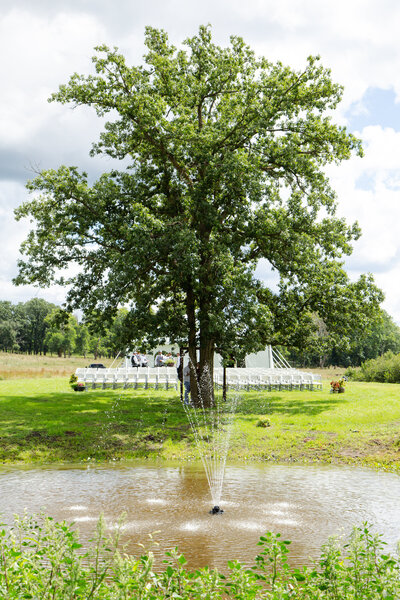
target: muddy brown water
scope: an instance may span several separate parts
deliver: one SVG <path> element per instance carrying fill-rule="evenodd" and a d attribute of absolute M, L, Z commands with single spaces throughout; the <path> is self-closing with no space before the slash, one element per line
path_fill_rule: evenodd
<path fill-rule="evenodd" d="M 3 523 L 11 523 L 13 514 L 20 514 L 26 509 L 32 514 L 43 509 L 57 520 L 74 521 L 84 541 L 90 539 L 100 512 L 104 514 L 110 530 L 122 512 L 127 513 L 122 539 L 130 553 L 138 556 L 143 552 L 138 543 L 148 544 L 148 534 L 157 531 L 154 537 L 161 546 L 153 549 L 160 569 L 164 550 L 176 546 L 185 554 L 190 569 L 207 565 L 224 569 L 228 560 L 237 559 L 246 564 L 251 564 L 259 549 L 256 541 L 267 531 L 280 532 L 284 539 L 292 540 L 290 559 L 292 565 L 310 564 L 319 554 L 321 546 L 332 535 L 348 534 L 353 526 L 367 521 L 373 525 L 375 531 L 383 534 L 392 551 L 400 537 L 400 479 L 397 475 L 358 468 L 343 467 L 268 465 L 227 465 L 221 505 L 225 512 L 221 515 L 210 515 L 211 502 L 209 490 L 202 466 L 197 464 L 174 465 L 170 464 L 154 465 L 137 463 L 129 465 L 77 467 L 5 468 L 0 469 L 0 512 Z"/>

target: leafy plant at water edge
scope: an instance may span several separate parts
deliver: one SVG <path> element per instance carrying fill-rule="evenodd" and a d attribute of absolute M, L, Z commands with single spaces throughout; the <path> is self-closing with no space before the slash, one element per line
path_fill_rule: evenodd
<path fill-rule="evenodd" d="M 400 595 L 399 558 L 383 552 L 385 545 L 380 535 L 372 534 L 367 524 L 354 528 L 347 544 L 341 545 L 338 539 L 332 539 L 323 547 L 320 560 L 313 567 L 291 568 L 288 561 L 290 541 L 282 540 L 279 534 L 268 532 L 260 538 L 259 544 L 262 548 L 252 568 L 247 568 L 237 561 L 229 561 L 227 575 L 207 567 L 193 571 L 186 570 L 186 558 L 176 549 L 167 552 L 163 572 L 154 572 L 154 554 L 149 550 L 138 558 L 123 554 L 120 548 L 121 519 L 112 538 L 106 536 L 104 520 L 101 516 L 88 549 L 84 552 L 77 532 L 64 522 L 59 523 L 44 515 L 38 517 L 26 515 L 16 518 L 13 526 L 8 529 L 4 526 L 0 533 L 0 597 L 5 600 L 25 598 L 90 600 L 124 600 L 130 598 L 141 600 L 173 598 L 185 600 L 217 600 L 228 597 L 240 600 L 254 600 L 264 598 L 269 600 L 308 599 L 322 600 L 381 599 L 393 600 Z"/>

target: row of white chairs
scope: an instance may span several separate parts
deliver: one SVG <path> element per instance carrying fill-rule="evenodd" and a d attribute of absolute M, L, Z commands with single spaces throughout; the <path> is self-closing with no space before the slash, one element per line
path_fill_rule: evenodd
<path fill-rule="evenodd" d="M 87 368 L 78 368 L 75 373 L 79 382 L 85 383 L 86 387 L 90 387 L 95 388 L 100 386 L 104 389 L 110 387 L 114 389 L 121 386 L 125 388 L 130 387 L 138 388 L 139 384 L 147 388 L 153 385 L 156 389 L 160 386 L 164 386 L 166 390 L 170 387 L 177 389 L 178 381 L 177 372 L 176 368 L 171 367 L 159 368 L 140 367 L 138 368 L 101 369 Z"/>
<path fill-rule="evenodd" d="M 176 368 L 172 367 L 153 368 L 143 367 L 139 368 L 99 369 L 80 368 L 75 371 L 79 381 L 89 387 L 95 388 L 100 386 L 104 389 L 110 387 L 114 389 L 121 386 L 125 388 L 130 387 L 136 388 L 140 385 L 146 387 L 153 386 L 157 389 L 160 385 L 166 388 L 173 387 L 177 389 L 179 382 Z M 275 390 L 288 389 L 292 390 L 297 389 L 322 389 L 321 377 L 313 374 L 290 369 L 268 369 L 226 368 L 226 386 L 241 389 L 264 389 Z M 224 378 L 223 369 L 218 367 L 214 371 L 214 382 L 217 386 L 222 387 Z"/>
<path fill-rule="evenodd" d="M 306 389 L 322 389 L 322 383 L 321 378 L 310 373 L 297 372 L 293 370 L 283 373 L 278 369 L 268 372 L 240 373 L 230 372 L 227 368 L 226 378 L 227 386 L 232 387 L 249 389 L 264 389 L 275 390 L 288 389 L 292 390 L 297 389 L 301 390 Z M 223 386 L 223 373 L 218 373 L 213 375 L 215 383 L 219 386 Z M 234 371 L 239 371 L 239 369 L 235 369 Z"/>

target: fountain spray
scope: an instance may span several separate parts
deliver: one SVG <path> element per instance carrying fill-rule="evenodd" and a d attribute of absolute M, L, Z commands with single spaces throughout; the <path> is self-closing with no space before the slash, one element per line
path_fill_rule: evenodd
<path fill-rule="evenodd" d="M 209 387 L 210 391 L 213 386 L 212 376 L 207 368 L 201 375 L 202 380 L 198 390 L 199 406 L 182 403 L 191 427 L 199 454 L 203 464 L 210 490 L 213 506 L 209 513 L 213 515 L 220 514 L 224 512 L 220 507 L 225 468 L 231 432 L 238 399 L 238 394 L 232 394 L 229 399 L 223 400 L 215 394 L 210 394 L 213 399 L 210 406 L 205 406 L 202 396 L 201 391 Z M 190 368 L 196 368 L 190 362 Z"/>

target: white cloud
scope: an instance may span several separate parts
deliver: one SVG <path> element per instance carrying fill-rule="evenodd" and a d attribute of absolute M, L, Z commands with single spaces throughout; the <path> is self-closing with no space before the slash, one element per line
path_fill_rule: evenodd
<path fill-rule="evenodd" d="M 345 262 L 351 276 L 356 277 L 361 272 L 373 272 L 377 283 L 384 290 L 386 297 L 384 308 L 400 323 L 400 300 L 398 292 L 398 283 L 400 276 L 400 250 L 398 225 L 400 218 L 400 133 L 388 128 L 376 126 L 365 128 L 360 134 L 364 144 L 365 158 L 354 158 L 338 167 L 331 167 L 328 172 L 333 186 L 338 194 L 338 213 L 346 218 L 348 222 L 359 221 L 363 234 L 361 239 L 354 244 L 354 252 Z M 367 189 L 360 189 L 356 183 L 361 182 L 364 177 L 368 183 Z"/>
<path fill-rule="evenodd" d="M 90 68 L 90 58 L 94 44 L 105 37 L 105 30 L 94 16 L 60 14 L 51 19 L 41 18 L 30 12 L 14 10 L 0 18 L 0 54 L 9 58 L 0 62 L 0 77 L 4 85 L 1 97 L 0 126 L 1 142 L 24 144 L 48 121 L 51 114 L 47 102 L 49 95 L 71 74 L 71 70 Z"/>
<path fill-rule="evenodd" d="M 274 60 L 282 60 L 300 68 L 304 65 L 306 56 L 310 54 L 320 54 L 324 65 L 331 67 L 334 79 L 345 86 L 345 102 L 342 110 L 362 96 L 368 87 L 394 88 L 400 96 L 400 46 L 398 42 L 398 24 L 400 17 L 400 4 L 395 0 L 354 0 L 350 2 L 342 0 L 282 0 L 278 2 L 270 0 L 255 0 L 244 3 L 239 0 L 234 0 L 226 4 L 229 26 L 235 21 L 237 30 L 258 52 Z M 219 22 L 216 29 L 224 26 Z"/>
<path fill-rule="evenodd" d="M 4 279 L 6 278 L 11 279 L 16 273 L 16 263 L 19 252 L 19 247 L 29 230 L 29 223 L 16 223 L 14 218 L 13 209 L 26 199 L 26 193 L 24 188 L 21 184 L 10 181 L 0 182 L 0 209 L 1 237 L 3 252 L 0 253 L 0 277 Z"/>
<path fill-rule="evenodd" d="M 46 168 L 65 163 L 87 166 L 90 141 L 98 138 L 99 124 L 94 114 L 79 109 L 74 111 L 70 108 L 48 103 L 47 100 L 51 93 L 57 90 L 60 83 L 66 82 L 74 70 L 88 72 L 91 67 L 92 47 L 107 36 L 105 29 L 95 15 L 61 13 L 51 17 L 39 16 L 27 10 L 14 9 L 0 17 L 0 54 L 9 58 L 0 62 L 0 79 L 2 83 L 2 93 L 0 97 L 0 178 L 7 179 L 11 177 L 24 181 L 32 177 L 32 167 Z"/>
<path fill-rule="evenodd" d="M 13 209 L 18 206 L 27 199 L 27 192 L 22 184 L 3 180 L 0 184 L 0 214 L 2 251 L 0 255 L 0 300 L 25 301 L 33 297 L 44 297 L 50 302 L 60 304 L 65 300 L 66 292 L 65 288 L 58 286 L 53 286 L 49 289 L 40 289 L 32 285 L 14 286 L 11 280 L 18 274 L 17 261 L 21 256 L 19 250 L 21 244 L 27 235 L 32 226 L 27 218 L 17 222 L 14 217 Z M 71 268 L 66 274 L 75 273 L 77 268 Z"/>
<path fill-rule="evenodd" d="M 394 319 L 400 325 L 400 296 L 398 290 L 399 290 L 400 268 L 400 261 L 398 261 L 397 265 L 384 273 L 376 273 L 375 279 L 377 284 L 385 293 L 386 298 L 382 306 Z"/>
<path fill-rule="evenodd" d="M 15 304 L 19 302 L 25 302 L 33 298 L 42 298 L 49 302 L 60 306 L 64 302 L 66 294 L 65 289 L 58 286 L 53 286 L 48 289 L 42 289 L 29 285 L 15 287 L 10 280 L 0 277 L 1 300 L 5 300 L 10 301 Z"/>

